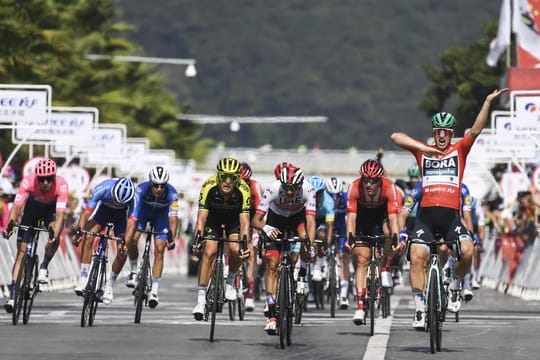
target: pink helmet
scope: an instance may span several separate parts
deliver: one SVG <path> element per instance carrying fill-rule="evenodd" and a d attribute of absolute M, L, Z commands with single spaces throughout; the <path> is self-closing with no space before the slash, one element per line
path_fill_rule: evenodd
<path fill-rule="evenodd" d="M 55 161 L 51 159 L 42 159 L 40 160 L 39 160 L 35 167 L 35 174 L 40 177 L 53 176 L 57 175 L 56 174 L 57 167 Z"/>

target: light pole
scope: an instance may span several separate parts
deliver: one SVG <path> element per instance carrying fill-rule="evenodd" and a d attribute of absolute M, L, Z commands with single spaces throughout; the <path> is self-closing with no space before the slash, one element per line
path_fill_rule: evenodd
<path fill-rule="evenodd" d="M 240 129 L 240 124 L 247 123 L 261 124 L 282 123 L 323 123 L 327 121 L 327 116 L 262 116 L 258 117 L 254 116 L 235 116 L 213 115 L 189 114 L 178 114 L 176 119 L 190 121 L 201 124 L 230 124 L 230 130 L 237 133 Z"/>
<path fill-rule="evenodd" d="M 170 58 L 156 57 L 126 56 L 116 55 L 88 54 L 84 56 L 90 60 L 108 60 L 124 62 L 148 63 L 161 64 L 183 65 L 187 66 L 185 72 L 185 77 L 194 77 L 198 74 L 195 65 L 197 60 L 193 59 Z"/>

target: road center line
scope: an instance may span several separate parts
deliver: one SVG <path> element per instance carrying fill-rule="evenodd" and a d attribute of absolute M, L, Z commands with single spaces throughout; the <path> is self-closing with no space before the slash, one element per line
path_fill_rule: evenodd
<path fill-rule="evenodd" d="M 393 315 L 389 316 L 384 320 L 380 314 L 375 320 L 374 335 L 369 339 L 363 359 L 366 360 L 384 360 L 391 327 L 393 319 Z M 391 297 L 391 303 L 392 315 L 403 296 L 395 295 Z"/>

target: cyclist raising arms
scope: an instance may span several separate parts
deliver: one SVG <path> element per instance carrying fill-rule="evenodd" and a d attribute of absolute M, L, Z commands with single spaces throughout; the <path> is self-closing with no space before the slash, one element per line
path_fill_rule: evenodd
<path fill-rule="evenodd" d="M 344 310 L 348 308 L 349 274 L 349 253 L 345 245 L 347 241 L 346 223 L 347 203 L 348 196 L 343 181 L 336 177 L 332 177 L 327 180 L 326 189 L 334 201 L 335 217 L 335 227 L 338 237 L 338 244 L 335 244 L 339 250 L 340 270 L 340 298 L 339 302 L 340 308 Z"/>
<path fill-rule="evenodd" d="M 250 226 L 249 217 L 251 196 L 249 186 L 240 177 L 240 162 L 236 159 L 231 157 L 221 158 L 217 165 L 217 174 L 208 178 L 201 188 L 196 226 L 196 234 L 201 234 L 203 239 L 207 237 L 222 237 L 222 225 L 225 225 L 226 236 L 230 240 L 237 240 L 249 237 Z M 218 241 L 204 241 L 204 248 L 198 271 L 198 291 L 197 304 L 192 312 L 196 321 L 201 321 L 204 315 L 206 300 L 206 293 L 213 263 L 217 253 Z M 241 251 L 239 243 L 225 243 L 229 250 L 229 270 L 225 286 L 225 298 L 230 301 L 235 301 L 237 295 L 233 285 L 236 274 L 243 260 L 249 256 L 249 251 Z M 198 253 L 202 245 L 200 241 L 193 249 L 194 253 Z"/>
<path fill-rule="evenodd" d="M 473 248 L 472 242 L 467 230 L 461 223 L 460 208 L 460 186 L 465 168 L 466 158 L 476 138 L 485 126 L 488 118 L 490 106 L 493 100 L 507 89 L 493 91 L 487 96 L 470 131 L 458 142 L 451 144 L 451 140 L 454 132 L 456 120 L 452 114 L 444 112 L 435 114 L 432 119 L 433 134 L 435 141 L 434 146 L 418 141 L 401 132 L 396 132 L 391 135 L 391 140 L 397 145 L 411 152 L 415 157 L 419 167 L 423 182 L 423 194 L 415 224 L 412 236 L 417 240 L 428 242 L 436 241 L 434 235 L 438 230 L 446 241 L 460 240 L 462 253 L 460 261 L 456 263 L 455 270 L 456 279 L 450 284 L 450 290 L 459 290 L 462 277 L 469 271 Z M 411 287 L 416 307 L 413 325 L 416 329 L 424 329 L 425 320 L 423 290 L 425 283 L 425 275 L 424 265 L 428 255 L 427 247 L 414 244 L 410 250 L 411 265 L 410 272 Z"/>
<path fill-rule="evenodd" d="M 13 227 L 21 216 L 20 224 L 27 226 L 38 226 L 39 219 L 44 219 L 46 224 L 53 229 L 54 235 L 45 246 L 45 255 L 39 269 L 38 282 L 44 284 L 48 282 L 48 264 L 56 252 L 60 241 L 60 235 L 63 228 L 63 214 L 66 209 L 68 197 L 68 185 L 62 177 L 56 175 L 56 163 L 51 159 L 40 159 L 36 165 L 33 173 L 24 177 L 20 185 L 9 215 L 9 221 L 6 231 L 6 238 L 10 237 L 13 231 Z M 10 290 L 10 298 L 4 306 L 6 312 L 12 313 L 15 294 L 15 280 L 18 274 L 20 263 L 25 253 L 27 244 L 25 239 L 26 229 L 17 229 L 17 254 L 12 271 L 12 280 Z"/>
<path fill-rule="evenodd" d="M 402 204 L 402 199 L 395 185 L 384 176 L 384 171 L 381 165 L 375 160 L 370 159 L 364 162 L 360 168 L 360 177 L 353 181 L 348 191 L 347 225 L 347 233 L 355 235 L 383 235 L 383 225 L 388 222 L 391 235 L 399 234 L 400 227 L 398 215 Z M 357 309 L 354 314 L 353 321 L 357 326 L 365 323 L 365 312 L 364 301 L 367 295 L 366 281 L 367 277 L 367 270 L 372 250 L 367 246 L 355 246 L 352 250 L 352 255 L 356 260 L 356 283 Z M 381 267 L 381 286 L 386 287 L 392 287 L 391 267 L 393 259 L 392 241 L 387 239 L 384 243 L 385 256 L 384 263 Z"/>
<path fill-rule="evenodd" d="M 280 180 L 272 182 L 265 190 L 260 204 L 252 221 L 253 229 L 262 230 L 270 240 L 275 240 L 282 234 L 289 229 L 296 232 L 301 239 L 308 237 L 313 240 L 315 236 L 315 218 L 316 206 L 314 188 L 304 179 L 303 170 L 286 162 L 281 169 Z M 264 255 L 266 287 L 266 301 L 268 308 L 268 319 L 264 330 L 271 335 L 276 334 L 276 314 L 275 309 L 277 274 L 280 257 L 280 245 L 273 241 L 269 241 L 266 245 L 266 250 Z M 306 264 L 302 263 L 298 278 L 306 275 Z M 297 254 L 300 249 L 300 243 L 292 247 Z M 303 253 L 304 259 L 313 254 L 310 245 L 310 254 Z M 297 259 L 292 257 L 292 262 L 295 263 Z"/>
<path fill-rule="evenodd" d="M 138 242 L 146 227 L 147 222 L 151 222 L 154 227 L 154 231 L 160 233 L 154 236 L 154 263 L 152 269 L 152 285 L 148 303 L 150 308 L 154 308 L 159 304 L 158 293 L 159 285 L 162 273 L 165 248 L 173 249 L 175 245 L 174 238 L 177 230 L 178 220 L 177 214 L 178 210 L 178 194 L 175 188 L 169 183 L 169 173 L 163 166 L 156 166 L 149 171 L 149 180 L 138 185 L 135 192 L 135 202 L 134 209 L 127 221 L 126 239 L 130 268 L 130 274 L 126 285 L 132 288 L 136 286 L 138 251 Z M 118 257 L 118 267 L 122 269 L 126 258 Z"/>
<path fill-rule="evenodd" d="M 95 233 L 100 232 L 111 221 L 114 225 L 114 232 L 116 236 L 122 237 L 126 230 L 127 216 L 132 213 L 134 206 L 134 200 L 135 189 L 132 181 L 128 178 L 119 178 L 107 179 L 95 186 L 79 219 L 77 229 L 85 229 Z M 90 236 L 84 236 L 81 258 L 81 278 L 75 290 L 76 295 L 82 296 L 87 283 L 93 250 L 94 237 Z M 107 305 L 111 303 L 113 299 L 113 286 L 125 262 L 126 256 L 122 248 L 117 253 L 116 257 L 112 265 L 112 270 L 104 290 L 102 301 Z M 77 247 L 84 235 L 78 233 L 73 240 L 74 245 Z"/>
<path fill-rule="evenodd" d="M 247 289 L 245 305 L 246 311 L 254 311 L 255 307 L 254 299 L 255 285 L 255 281 L 254 281 L 256 270 L 256 250 L 258 245 L 259 237 L 258 232 L 251 232 L 251 241 L 249 243 L 249 247 L 250 255 L 248 259 L 248 264 L 246 272 L 247 285 Z M 252 170 L 250 166 L 247 162 L 241 162 L 240 174 L 241 178 L 250 186 L 251 200 L 250 220 L 253 218 L 260 202 L 262 194 L 262 188 L 259 182 L 251 178 L 252 174 Z"/>

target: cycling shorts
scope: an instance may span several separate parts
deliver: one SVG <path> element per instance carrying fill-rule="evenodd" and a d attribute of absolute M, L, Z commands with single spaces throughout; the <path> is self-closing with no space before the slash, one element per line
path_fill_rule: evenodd
<path fill-rule="evenodd" d="M 125 234 L 127 221 L 127 208 L 116 209 L 105 206 L 101 203 L 99 203 L 90 216 L 89 219 L 97 223 L 103 228 L 105 228 L 108 222 L 112 222 L 114 225 L 113 231 L 116 236 L 121 236 Z"/>
<path fill-rule="evenodd" d="M 145 231 L 147 222 L 149 222 L 153 224 L 155 232 L 159 232 L 160 234 L 155 235 L 155 239 L 163 240 L 168 242 L 169 220 L 169 210 L 166 206 L 166 208 L 157 209 L 153 209 L 141 208 L 139 212 L 139 216 L 137 220 L 137 230 L 143 232 Z"/>
<path fill-rule="evenodd" d="M 31 198 L 28 198 L 26 202 L 20 224 L 27 226 L 33 226 L 37 227 L 39 220 L 43 219 L 46 226 L 55 221 L 56 217 L 56 203 L 48 204 L 39 203 Z M 17 242 L 29 242 L 25 235 L 27 230 L 18 228 L 17 231 Z"/>
<path fill-rule="evenodd" d="M 286 217 L 275 213 L 270 209 L 267 215 L 267 224 L 274 227 L 278 229 L 283 233 L 288 229 L 292 229 L 295 236 L 299 233 L 305 233 L 305 209 L 302 211 L 289 217 Z M 266 242 L 265 246 L 266 250 L 281 250 L 281 244 L 271 240 Z M 293 244 L 292 243 L 290 249 L 290 253 L 300 253 L 301 243 L 297 242 Z"/>

